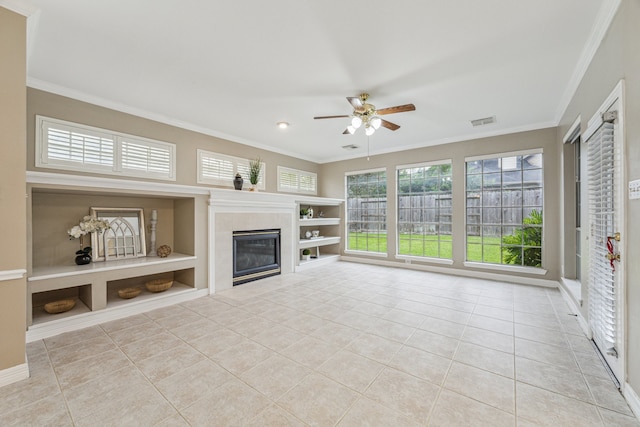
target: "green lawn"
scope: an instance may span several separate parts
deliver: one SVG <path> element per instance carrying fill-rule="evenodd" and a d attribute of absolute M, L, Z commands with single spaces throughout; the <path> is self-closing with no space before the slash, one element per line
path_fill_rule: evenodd
<path fill-rule="evenodd" d="M 451 236 L 442 235 L 438 242 L 438 236 L 419 236 L 407 234 L 401 234 L 399 241 L 399 254 L 414 256 L 436 257 L 448 259 L 452 259 L 452 251 Z M 485 237 L 483 246 L 480 237 L 468 237 L 467 248 L 467 261 L 474 261 L 501 264 L 500 237 L 495 237 L 491 238 Z M 359 233 L 354 232 L 349 233 L 348 250 L 355 250 L 377 252 L 387 252 L 387 235 L 382 233 L 378 234 L 372 233 Z M 438 256 L 438 247 L 441 253 Z"/>

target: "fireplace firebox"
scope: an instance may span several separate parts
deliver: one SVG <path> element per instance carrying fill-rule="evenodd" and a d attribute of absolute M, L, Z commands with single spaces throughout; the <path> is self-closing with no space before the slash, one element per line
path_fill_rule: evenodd
<path fill-rule="evenodd" d="M 271 229 L 267 230 L 233 231 L 233 286 L 267 277 L 281 274 L 280 233 L 280 229 Z"/>

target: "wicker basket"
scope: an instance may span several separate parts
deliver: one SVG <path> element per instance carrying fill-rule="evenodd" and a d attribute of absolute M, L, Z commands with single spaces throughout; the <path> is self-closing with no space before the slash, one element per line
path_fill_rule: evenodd
<path fill-rule="evenodd" d="M 75 299 L 67 299 L 48 303 L 44 305 L 44 309 L 47 313 L 52 314 L 62 313 L 70 310 L 74 307 L 76 303 Z"/>
<path fill-rule="evenodd" d="M 146 283 L 145 285 L 148 291 L 156 293 L 165 291 L 171 287 L 173 283 L 173 280 L 161 279 L 155 279 L 157 280 L 152 280 Z"/>
<path fill-rule="evenodd" d="M 127 288 L 119 289 L 118 291 L 118 295 L 120 298 L 127 299 L 135 298 L 137 296 L 142 292 L 142 289 L 138 287 L 129 287 Z"/>

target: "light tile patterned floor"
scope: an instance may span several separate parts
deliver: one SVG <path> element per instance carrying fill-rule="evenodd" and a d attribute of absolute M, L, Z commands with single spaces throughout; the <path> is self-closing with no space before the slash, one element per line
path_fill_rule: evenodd
<path fill-rule="evenodd" d="M 245 284 L 223 293 L 32 343 L 27 346 L 32 378 L 0 389 L 0 425 L 153 426 L 335 426 L 640 426 L 606 372 L 557 290 L 350 263 L 338 263 L 303 272 Z"/>

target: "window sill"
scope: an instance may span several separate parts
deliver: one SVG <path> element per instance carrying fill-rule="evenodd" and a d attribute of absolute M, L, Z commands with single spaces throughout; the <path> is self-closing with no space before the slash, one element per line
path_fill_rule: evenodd
<path fill-rule="evenodd" d="M 541 275 L 546 275 L 548 271 L 542 268 L 528 267 L 514 266 L 494 264 L 483 263 L 475 262 L 464 262 L 465 267 L 500 271 L 516 273 L 528 274 Z"/>
<path fill-rule="evenodd" d="M 369 256 L 383 258 L 388 258 L 388 254 L 386 253 L 374 252 L 363 251 L 351 250 L 345 250 L 344 252 L 345 254 L 354 255 Z"/>
<path fill-rule="evenodd" d="M 415 261 L 416 262 L 428 263 L 446 265 L 453 265 L 453 260 L 449 259 L 429 257 L 422 257 L 405 255 L 401 255 L 395 254 L 395 258 L 399 260 L 405 260 L 405 262 L 410 263 Z"/>

